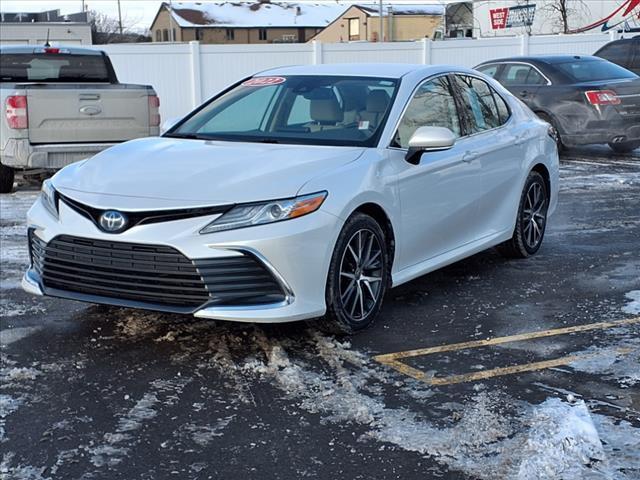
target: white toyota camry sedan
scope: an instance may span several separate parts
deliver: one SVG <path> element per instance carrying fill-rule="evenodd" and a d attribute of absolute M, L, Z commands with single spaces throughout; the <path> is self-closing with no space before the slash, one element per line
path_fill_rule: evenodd
<path fill-rule="evenodd" d="M 128 141 L 63 169 L 43 185 L 42 194 L 27 215 L 31 265 L 23 279 L 23 288 L 35 294 L 130 307 L 191 314 L 203 318 L 253 322 L 281 322 L 321 317 L 338 330 L 351 333 L 370 324 L 380 311 L 386 290 L 495 245 L 508 256 L 526 258 L 541 247 L 547 221 L 557 202 L 559 164 L 553 131 L 499 84 L 476 71 L 455 67 L 388 64 L 384 65 L 334 65 L 286 67 L 263 72 L 236 83 L 183 118 L 161 137 Z"/>

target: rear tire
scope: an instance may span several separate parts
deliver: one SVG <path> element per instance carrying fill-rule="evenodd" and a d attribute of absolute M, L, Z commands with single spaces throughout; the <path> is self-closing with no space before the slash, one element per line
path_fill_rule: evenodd
<path fill-rule="evenodd" d="M 541 246 L 546 228 L 549 197 L 545 180 L 539 172 L 531 171 L 528 177 L 521 196 L 515 228 L 511 239 L 497 246 L 497 250 L 504 256 L 508 258 L 526 258 L 536 253 Z"/>
<path fill-rule="evenodd" d="M 537 116 L 544 121 L 550 124 L 553 129 L 555 133 L 555 137 L 557 149 L 559 153 L 563 151 L 566 147 L 563 142 L 561 136 L 560 132 L 555 121 L 548 115 L 542 112 L 536 112 Z"/>
<path fill-rule="evenodd" d="M 609 147 L 616 153 L 630 153 L 634 150 L 640 147 L 640 141 L 628 141 L 630 142 L 614 143 L 608 143 Z"/>
<path fill-rule="evenodd" d="M 352 334 L 371 325 L 381 310 L 384 296 L 390 281 L 390 262 L 387 239 L 380 225 L 370 216 L 357 212 L 347 220 L 339 236 L 331 259 L 326 288 L 326 298 L 327 312 L 324 318 L 320 320 L 320 328 L 331 333 L 342 334 Z"/>
<path fill-rule="evenodd" d="M 13 190 L 14 177 L 15 177 L 14 169 L 1 164 L 0 165 L 0 194 L 9 193 Z"/>

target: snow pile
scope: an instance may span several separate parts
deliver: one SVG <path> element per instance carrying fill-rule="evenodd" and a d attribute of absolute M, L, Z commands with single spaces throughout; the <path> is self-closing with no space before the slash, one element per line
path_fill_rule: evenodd
<path fill-rule="evenodd" d="M 635 315 L 640 314 L 640 290 L 635 290 L 625 294 L 625 297 L 630 301 L 622 309 L 623 312 L 628 314 Z"/>
<path fill-rule="evenodd" d="M 607 461 L 599 435 L 587 407 L 582 400 L 573 406 L 556 398 L 547 400 L 534 409 L 527 438 L 518 455 L 522 457 L 517 476 L 518 480 L 554 480 L 560 478 L 586 478 L 596 472 L 602 473 L 604 477 L 610 476 Z"/>
<path fill-rule="evenodd" d="M 9 195 L 1 195 L 0 200 L 0 246 L 0 265 L 2 265 L 2 274 L 0 278 L 0 289 L 18 288 L 23 274 L 29 262 L 26 232 L 26 213 L 37 197 L 37 192 L 19 192 Z"/>

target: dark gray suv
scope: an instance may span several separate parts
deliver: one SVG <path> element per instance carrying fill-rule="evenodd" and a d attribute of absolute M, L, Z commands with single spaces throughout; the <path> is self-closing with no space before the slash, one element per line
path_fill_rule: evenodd
<path fill-rule="evenodd" d="M 617 40 L 607 44 L 598 50 L 595 55 L 617 64 L 640 75 L 640 35 L 630 38 Z"/>

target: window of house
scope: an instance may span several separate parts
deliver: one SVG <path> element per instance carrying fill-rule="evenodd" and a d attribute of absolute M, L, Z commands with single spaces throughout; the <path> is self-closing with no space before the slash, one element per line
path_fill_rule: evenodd
<path fill-rule="evenodd" d="M 350 41 L 360 40 L 360 22 L 359 18 L 352 18 L 348 20 L 348 32 Z"/>
<path fill-rule="evenodd" d="M 163 35 L 163 41 L 165 41 L 165 42 L 169 41 L 169 33 L 168 29 L 163 29 L 162 33 Z"/>
<path fill-rule="evenodd" d="M 196 28 L 195 31 L 195 39 L 199 41 L 202 40 L 203 36 L 203 32 L 202 29 L 198 28 Z"/>
<path fill-rule="evenodd" d="M 395 145 L 407 149 L 410 138 L 419 127 L 426 126 L 448 127 L 458 138 L 461 134 L 460 123 L 455 101 L 447 77 L 439 77 L 422 84 L 417 90 L 410 102 L 398 128 L 395 140 Z"/>
<path fill-rule="evenodd" d="M 175 27 L 173 30 L 172 28 L 172 41 L 177 41 L 176 31 Z"/>
<path fill-rule="evenodd" d="M 226 29 L 226 40 L 231 41 L 235 39 L 235 36 L 234 29 Z"/>
<path fill-rule="evenodd" d="M 259 29 L 259 40 L 264 41 L 268 40 L 267 39 L 267 29 L 263 28 Z"/>
<path fill-rule="evenodd" d="M 162 33 L 160 29 L 157 29 L 155 33 L 155 38 L 156 42 L 161 42 L 162 40 Z"/>

